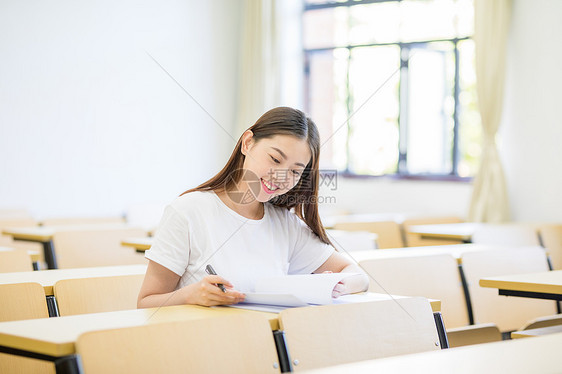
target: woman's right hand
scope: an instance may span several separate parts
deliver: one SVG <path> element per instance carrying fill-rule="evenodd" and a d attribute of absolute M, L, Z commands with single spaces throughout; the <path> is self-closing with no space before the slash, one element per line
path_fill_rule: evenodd
<path fill-rule="evenodd" d="M 199 282 L 186 286 L 185 288 L 188 293 L 188 304 L 195 304 L 204 306 L 227 305 L 235 304 L 244 301 L 245 295 L 234 289 L 232 284 L 223 278 L 217 275 L 207 275 Z M 220 283 L 224 285 L 227 292 L 224 292 L 216 285 Z"/>

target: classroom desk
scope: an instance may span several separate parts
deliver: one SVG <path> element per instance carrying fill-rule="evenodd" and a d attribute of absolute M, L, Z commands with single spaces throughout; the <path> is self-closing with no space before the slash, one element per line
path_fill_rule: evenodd
<path fill-rule="evenodd" d="M 121 241 L 121 245 L 134 248 L 136 252 L 141 253 L 143 253 L 151 247 L 153 243 L 153 237 L 135 237 L 133 238 L 127 238 Z"/>
<path fill-rule="evenodd" d="M 65 279 L 88 278 L 109 276 L 146 274 L 147 265 L 138 264 L 140 265 L 128 265 L 100 267 L 65 269 L 60 269 L 37 271 L 6 273 L 0 273 L 0 284 L 24 283 L 29 282 L 39 283 L 44 289 L 47 301 L 47 304 L 50 316 L 58 316 L 58 310 L 54 294 L 53 287 L 57 281 Z"/>
<path fill-rule="evenodd" d="M 453 240 L 460 240 L 466 243 L 471 243 L 473 233 L 483 224 L 475 223 L 452 223 L 450 224 L 413 225 L 409 227 L 408 232 L 411 233 L 420 234 L 422 238 L 432 239 Z"/>
<path fill-rule="evenodd" d="M 33 267 L 34 270 L 39 270 L 38 264 L 40 257 L 40 255 L 38 251 L 34 250 L 27 250 L 27 252 L 30 257 Z M 0 251 L 10 251 L 15 250 L 14 248 L 4 247 L 0 247 Z"/>
<path fill-rule="evenodd" d="M 279 330 L 278 314 L 244 309 L 225 307 L 205 307 L 190 305 L 183 305 L 158 308 L 152 308 L 59 317 L 6 322 L 0 323 L 0 352 L 40 359 L 54 362 L 58 373 L 80 373 L 79 361 L 76 355 L 75 342 L 81 334 L 91 331 L 120 328 L 175 321 L 218 317 L 243 313 L 251 313 L 263 316 L 268 319 L 272 329 L 275 343 L 280 353 L 280 364 L 282 369 L 290 367 L 285 345 L 283 332 Z M 429 300 L 435 315 L 439 316 L 440 300 Z M 375 299 L 381 301 L 388 300 L 389 295 L 373 295 Z M 395 296 L 396 301 L 407 297 Z"/>
<path fill-rule="evenodd" d="M 350 252 L 346 254 L 349 258 L 356 262 L 368 260 L 386 259 L 390 258 L 409 257 L 440 255 L 446 254 L 455 258 L 458 264 L 458 269 L 463 289 L 469 322 L 471 325 L 474 324 L 474 319 L 471 300 L 468 288 L 468 284 L 462 266 L 462 257 L 465 253 L 499 249 L 508 250 L 512 248 L 508 246 L 485 245 L 477 244 L 455 244 L 453 245 L 427 246 L 419 247 L 390 248 L 381 250 Z M 376 274 L 373 274 L 372 277 L 376 279 Z"/>
<path fill-rule="evenodd" d="M 0 323 L 0 352 L 41 359 L 54 362 L 58 373 L 80 373 L 79 362 L 76 355 L 75 343 L 78 337 L 85 332 L 145 325 L 150 324 L 186 320 L 192 320 L 217 317 L 247 313 L 262 315 L 269 320 L 273 332 L 279 329 L 278 314 L 224 307 L 205 307 L 189 305 L 182 305 L 157 308 L 141 309 L 70 316 L 6 322 Z"/>
<path fill-rule="evenodd" d="M 445 254 L 450 255 L 456 259 L 459 266 L 462 262 L 462 255 L 466 253 L 502 249 L 508 250 L 514 247 L 493 245 L 473 244 L 453 244 L 451 245 L 428 246 L 416 247 L 393 248 L 371 251 L 358 251 L 346 253 L 351 258 L 358 262 L 363 260 L 392 258 L 403 257 L 426 256 Z"/>
<path fill-rule="evenodd" d="M 5 235 L 9 235 L 15 240 L 35 242 L 41 243 L 43 246 L 44 256 L 48 269 L 57 269 L 57 264 L 55 250 L 53 243 L 53 238 L 55 233 L 64 231 L 87 230 L 114 229 L 121 229 L 131 227 L 130 225 L 119 223 L 114 223 L 112 224 L 90 224 L 68 225 L 41 227 L 4 228 L 2 232 Z"/>
<path fill-rule="evenodd" d="M 562 270 L 549 271 L 536 273 L 506 275 L 486 278 L 479 280 L 480 287 L 497 288 L 499 295 L 524 297 L 555 300 L 562 301 Z"/>
<path fill-rule="evenodd" d="M 560 372 L 561 365 L 560 350 L 562 343 L 562 333 L 528 339 L 520 339 L 468 346 L 451 349 L 376 359 L 306 371 L 310 374 L 343 374 L 352 373 L 357 374 L 370 373 L 425 373 L 429 374 L 442 373 L 509 373 L 513 374 L 542 373 L 553 373 Z"/>
<path fill-rule="evenodd" d="M 514 339 L 530 337 L 535 337 L 547 335 L 555 333 L 562 333 L 562 325 L 556 325 L 552 326 L 527 330 L 517 331 L 511 332 L 511 338 Z"/>

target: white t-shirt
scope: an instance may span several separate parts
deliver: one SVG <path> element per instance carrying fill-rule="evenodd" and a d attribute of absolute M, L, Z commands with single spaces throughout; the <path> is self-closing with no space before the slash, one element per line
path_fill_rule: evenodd
<path fill-rule="evenodd" d="M 224 204 L 214 192 L 201 192 L 197 191 L 186 194 L 175 199 L 165 210 L 151 249 L 145 252 L 145 257 L 169 269 L 181 277 L 177 289 L 199 281 L 206 275 L 205 266 L 210 263 L 218 274 L 230 282 L 235 289 L 244 292 L 253 292 L 256 279 L 293 274 L 306 274 L 311 273 L 321 266 L 334 252 L 333 247 L 324 243 L 293 213 L 283 208 L 276 207 L 268 203 L 264 203 L 264 217 L 259 220 L 248 219 L 238 214 Z"/>

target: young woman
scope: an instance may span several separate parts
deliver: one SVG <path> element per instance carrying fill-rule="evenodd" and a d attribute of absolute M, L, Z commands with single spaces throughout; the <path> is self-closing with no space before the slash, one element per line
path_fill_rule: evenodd
<path fill-rule="evenodd" d="M 362 273 L 358 276 L 348 277 L 337 285 L 333 292 L 335 296 L 367 290 L 368 278 L 359 268 L 334 250 L 323 228 L 318 213 L 318 193 L 320 140 L 316 125 L 299 110 L 286 107 L 280 107 L 268 111 L 242 135 L 225 167 L 214 177 L 197 187 L 185 192 L 166 208 L 152 246 L 145 254 L 150 263 L 138 298 L 138 308 L 182 304 L 215 305 L 234 304 L 244 300 L 244 292 L 252 292 L 255 280 L 266 277 L 327 272 L 347 272 Z M 210 263 L 218 275 L 206 275 L 205 269 Z M 218 286 L 222 284 L 227 288 L 225 293 Z"/>

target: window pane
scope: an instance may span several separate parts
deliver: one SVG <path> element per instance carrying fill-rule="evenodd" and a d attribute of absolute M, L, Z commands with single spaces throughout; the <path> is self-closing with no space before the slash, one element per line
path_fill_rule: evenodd
<path fill-rule="evenodd" d="M 454 109 L 454 44 L 448 43 L 430 43 L 425 49 L 419 48 L 413 49 L 410 55 L 408 79 L 407 83 L 409 91 L 406 104 L 408 124 L 407 133 L 407 158 L 408 172 L 413 174 L 426 173 L 449 174 L 452 170 L 452 147 L 454 123 L 453 115 Z"/>
<path fill-rule="evenodd" d="M 400 4 L 400 8 L 402 17 L 401 24 L 401 37 L 402 41 L 412 41 L 451 38 L 456 36 L 455 24 L 454 24 L 456 9 L 454 0 L 428 0 L 424 1 L 414 0 L 403 0 Z"/>
<path fill-rule="evenodd" d="M 349 170 L 355 173 L 379 175 L 396 172 L 398 157 L 398 142 L 399 138 L 398 121 L 398 89 L 399 83 L 400 51 L 398 46 L 379 46 L 352 49 L 352 54 L 349 77 L 350 81 L 351 106 L 353 115 L 350 120 L 351 128 L 349 139 Z"/>
<path fill-rule="evenodd" d="M 347 116 L 347 83 L 348 53 L 347 49 L 335 49 L 337 50 L 309 53 L 308 55 L 309 67 L 308 90 L 309 106 L 308 111 L 318 127 L 322 144 L 320 166 L 325 169 L 344 169 L 347 162 L 346 148 L 347 130 L 345 123 Z"/>
<path fill-rule="evenodd" d="M 465 37 L 473 35 L 474 31 L 474 9 L 473 0 L 457 0 L 456 20 L 457 34 L 458 37 Z"/>
<path fill-rule="evenodd" d="M 459 176 L 474 176 L 478 170 L 481 151 L 481 132 L 482 134 L 481 121 L 477 102 L 476 79 L 474 63 L 474 42 L 471 40 L 465 40 L 458 43 L 460 59 L 460 87 L 461 91 L 459 97 L 460 146 L 460 158 L 458 166 L 458 172 Z"/>
<path fill-rule="evenodd" d="M 350 11 L 350 31 L 349 36 L 351 45 L 357 45 L 373 43 L 378 43 L 399 42 L 400 12 L 399 2 L 386 2 L 388 3 L 361 5 L 352 7 Z"/>
<path fill-rule="evenodd" d="M 345 7 L 340 7 L 336 8 L 331 8 L 308 11 L 304 13 L 303 20 L 304 49 L 322 48 L 337 46 L 343 46 L 347 45 L 348 37 L 348 29 L 347 25 L 348 17 L 348 9 Z"/>

